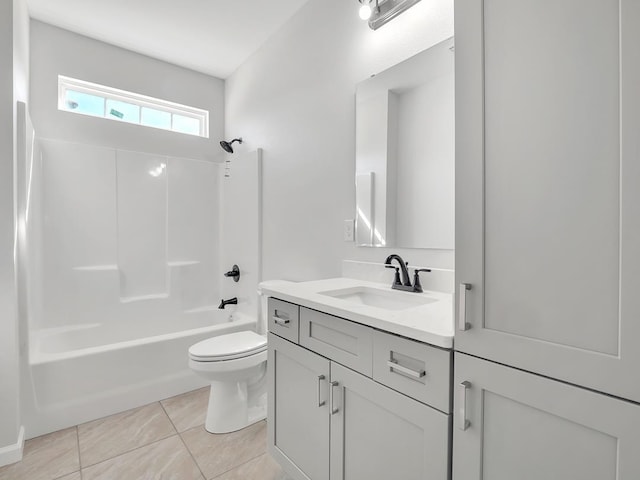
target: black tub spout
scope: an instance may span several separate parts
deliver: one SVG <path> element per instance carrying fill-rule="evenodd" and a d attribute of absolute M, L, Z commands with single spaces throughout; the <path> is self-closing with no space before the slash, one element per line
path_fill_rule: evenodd
<path fill-rule="evenodd" d="M 217 307 L 220 309 L 224 309 L 226 305 L 236 305 L 238 302 L 237 296 L 227 300 L 222 299 L 220 305 Z"/>

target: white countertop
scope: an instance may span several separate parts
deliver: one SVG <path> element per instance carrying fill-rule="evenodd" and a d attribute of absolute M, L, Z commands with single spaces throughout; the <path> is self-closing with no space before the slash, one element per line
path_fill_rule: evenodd
<path fill-rule="evenodd" d="M 391 286 L 383 284 L 348 278 L 334 278 L 330 279 L 304 282 L 295 282 L 276 280 L 262 282 L 259 286 L 259 291 L 264 295 L 271 296 L 309 308 L 347 319 L 361 324 L 447 349 L 453 348 L 454 327 L 452 294 L 429 291 L 423 293 L 403 292 L 398 291 L 399 295 L 426 296 L 438 301 L 401 310 L 392 310 L 354 303 L 319 293 L 328 291 L 361 286 L 391 291 Z"/>

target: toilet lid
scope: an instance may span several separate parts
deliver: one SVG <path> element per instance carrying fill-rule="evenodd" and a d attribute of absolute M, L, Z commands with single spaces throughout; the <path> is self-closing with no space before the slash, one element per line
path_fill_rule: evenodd
<path fill-rule="evenodd" d="M 251 331 L 243 331 L 214 337 L 197 343 L 193 345 L 189 348 L 189 355 L 193 360 L 210 361 L 240 358 L 264 351 L 267 346 L 267 338 Z"/>

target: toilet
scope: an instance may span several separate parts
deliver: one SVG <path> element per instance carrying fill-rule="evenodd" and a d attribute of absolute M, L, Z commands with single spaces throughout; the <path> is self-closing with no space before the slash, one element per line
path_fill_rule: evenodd
<path fill-rule="evenodd" d="M 189 366 L 196 374 L 207 379 L 211 385 L 205 428 L 211 433 L 227 433 L 239 430 L 266 418 L 267 393 L 266 384 L 267 338 L 252 331 L 242 331 L 215 337 L 196 343 L 189 348 Z"/>

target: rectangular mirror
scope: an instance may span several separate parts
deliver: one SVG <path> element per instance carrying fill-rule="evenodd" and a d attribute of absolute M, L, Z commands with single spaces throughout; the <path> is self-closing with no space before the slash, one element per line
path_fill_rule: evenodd
<path fill-rule="evenodd" d="M 450 38 L 358 84 L 356 94 L 356 240 L 357 246 L 445 249 L 454 249 L 454 39 Z"/>

